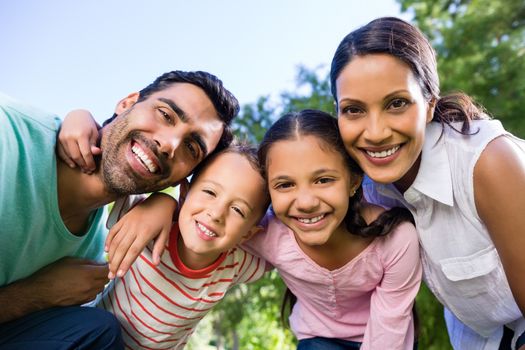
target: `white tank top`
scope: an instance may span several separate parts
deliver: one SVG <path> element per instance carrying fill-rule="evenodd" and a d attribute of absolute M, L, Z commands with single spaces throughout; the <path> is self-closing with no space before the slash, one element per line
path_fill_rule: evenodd
<path fill-rule="evenodd" d="M 412 186 L 402 195 L 391 185 L 374 184 L 370 179 L 364 183 L 365 198 L 371 202 L 391 206 L 394 199 L 409 209 L 414 217 L 420 241 L 422 262 L 425 282 L 439 300 L 460 320 L 482 336 L 489 337 L 503 325 L 516 321 L 525 327 L 525 321 L 512 295 L 500 258 L 485 226 L 479 217 L 475 206 L 473 177 L 474 167 L 481 153 L 490 141 L 503 135 L 515 141 L 525 153 L 525 141 L 517 138 L 505 131 L 500 122 L 495 120 L 472 121 L 471 130 L 475 134 L 466 136 L 455 131 L 449 126 L 442 127 L 439 123 L 430 123 L 427 127 L 419 172 Z M 451 125 L 460 131 L 461 123 Z"/>

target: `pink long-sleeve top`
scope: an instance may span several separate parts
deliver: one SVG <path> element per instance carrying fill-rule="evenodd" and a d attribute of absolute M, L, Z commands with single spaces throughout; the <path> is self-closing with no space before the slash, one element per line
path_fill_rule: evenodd
<path fill-rule="evenodd" d="M 292 330 L 298 339 L 317 337 L 338 338 L 362 343 L 361 349 L 413 349 L 414 335 L 412 308 L 415 297 L 419 289 L 421 278 L 421 267 L 419 257 L 419 245 L 416 231 L 412 223 L 402 223 L 386 236 L 376 238 L 357 256 L 342 267 L 331 271 L 318 265 L 300 249 L 291 230 L 270 213 L 263 222 L 267 231 L 255 235 L 252 239 L 244 244 L 245 248 L 262 257 L 277 269 L 287 286 L 297 296 L 297 302 L 293 308 L 289 321 Z"/>

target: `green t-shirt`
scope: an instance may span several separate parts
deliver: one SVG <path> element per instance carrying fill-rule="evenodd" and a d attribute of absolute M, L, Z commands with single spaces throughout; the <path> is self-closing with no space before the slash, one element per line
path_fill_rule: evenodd
<path fill-rule="evenodd" d="M 90 229 L 82 237 L 77 237 L 67 230 L 60 216 L 57 195 L 57 182 L 55 144 L 60 121 L 58 117 L 27 106 L 0 93 L 0 286 L 4 285 L 28 276 L 45 266 L 65 256 L 82 257 L 102 261 L 104 240 L 107 232 L 104 226 L 106 214 L 103 208 L 92 213 Z"/>

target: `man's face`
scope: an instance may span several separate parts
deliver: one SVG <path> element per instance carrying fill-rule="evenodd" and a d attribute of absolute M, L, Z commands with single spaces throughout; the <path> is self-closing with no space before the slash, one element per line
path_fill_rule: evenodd
<path fill-rule="evenodd" d="M 172 185 L 190 174 L 196 165 L 215 149 L 225 128 L 211 101 L 202 89 L 194 85 L 186 83 L 174 83 L 165 89 L 154 93 L 144 100 L 137 103 L 138 93 L 130 95 L 119 103 L 116 112 L 119 116 L 104 128 L 101 143 L 103 152 L 101 166 L 103 180 L 108 191 L 121 195 L 156 191 Z"/>

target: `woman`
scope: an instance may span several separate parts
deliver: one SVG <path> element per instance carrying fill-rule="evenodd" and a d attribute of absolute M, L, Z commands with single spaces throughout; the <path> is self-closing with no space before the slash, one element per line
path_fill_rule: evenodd
<path fill-rule="evenodd" d="M 503 129 L 500 122 L 491 119 L 463 93 L 440 97 L 435 55 L 430 43 L 417 28 L 397 18 L 379 18 L 347 35 L 340 44 L 333 58 L 331 69 L 332 92 L 336 101 L 339 127 L 347 151 L 357 162 L 369 178 L 365 187 L 365 197 L 370 201 L 388 206 L 400 202 L 412 212 L 418 229 L 425 282 L 446 308 L 446 320 L 451 341 L 456 349 L 525 349 L 525 282 L 525 255 L 521 251 L 525 244 L 525 142 L 514 137 Z"/>

